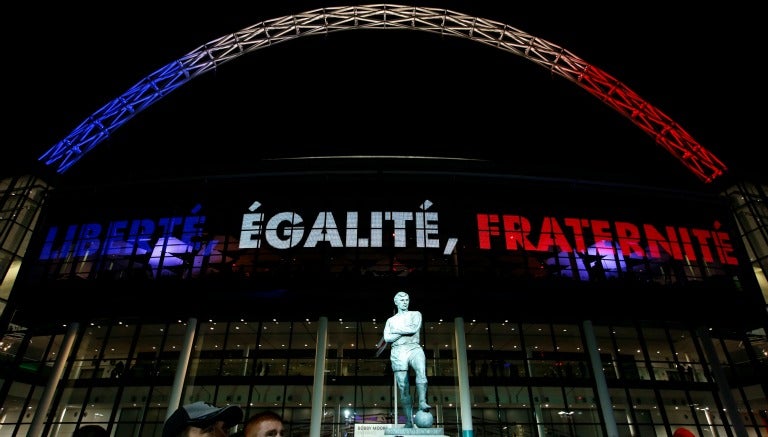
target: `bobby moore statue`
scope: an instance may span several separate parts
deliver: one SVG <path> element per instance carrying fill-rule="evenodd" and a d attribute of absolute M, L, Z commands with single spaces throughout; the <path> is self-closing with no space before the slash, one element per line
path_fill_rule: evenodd
<path fill-rule="evenodd" d="M 417 413 L 417 419 L 427 415 L 431 418 L 430 407 L 426 402 L 427 390 L 426 363 L 425 354 L 420 343 L 420 332 L 422 325 L 422 316 L 420 311 L 409 311 L 410 296 L 405 292 L 401 291 L 394 296 L 394 302 L 398 312 L 388 319 L 384 329 L 383 338 L 386 343 L 391 345 L 391 367 L 394 373 L 402 407 L 406 419 L 405 428 L 412 428 L 414 424 L 408 372 L 410 367 L 414 370 L 419 413 Z M 419 420 L 417 420 L 416 426 L 423 427 Z M 430 420 L 428 426 L 432 425 Z"/>

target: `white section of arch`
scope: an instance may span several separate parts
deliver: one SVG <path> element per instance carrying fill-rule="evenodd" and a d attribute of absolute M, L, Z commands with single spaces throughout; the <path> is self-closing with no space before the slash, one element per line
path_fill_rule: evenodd
<path fill-rule="evenodd" d="M 149 75 L 125 93 L 101 108 L 39 158 L 47 165 L 58 165 L 57 172 L 62 173 L 136 114 L 188 81 L 248 53 L 283 42 L 306 36 L 356 29 L 408 29 L 467 39 L 518 55 L 576 84 L 589 92 L 637 125 L 704 182 L 710 182 L 728 170 L 721 161 L 697 142 L 675 122 L 613 77 L 559 46 L 505 24 L 444 9 L 387 4 L 329 7 L 267 20 L 208 42 L 184 56 Z"/>

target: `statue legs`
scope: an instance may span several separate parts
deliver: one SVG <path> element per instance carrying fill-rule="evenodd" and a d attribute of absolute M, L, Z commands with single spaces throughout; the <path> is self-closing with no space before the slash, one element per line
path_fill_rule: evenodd
<path fill-rule="evenodd" d="M 414 428 L 413 421 L 413 416 L 412 403 L 411 396 L 406 392 L 401 395 L 401 401 L 403 413 L 405 417 L 405 428 Z"/>
<path fill-rule="evenodd" d="M 429 411 L 431 408 L 431 406 L 427 404 L 426 400 L 427 392 L 427 383 L 416 383 L 416 389 L 418 397 L 419 407 L 419 411 Z"/>

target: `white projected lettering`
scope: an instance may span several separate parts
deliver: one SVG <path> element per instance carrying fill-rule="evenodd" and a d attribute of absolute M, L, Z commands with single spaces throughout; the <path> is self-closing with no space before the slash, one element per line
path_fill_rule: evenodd
<path fill-rule="evenodd" d="M 391 231 L 393 247 L 439 248 L 438 212 L 428 210 L 434 204 L 427 199 L 419 207 L 419 211 L 372 211 L 366 216 L 368 220 L 361 220 L 361 214 L 357 211 L 347 211 L 340 227 L 333 213 L 329 211 L 322 211 L 316 214 L 311 224 L 296 212 L 278 212 L 267 219 L 264 213 L 256 211 L 261 207 L 261 202 L 254 202 L 243 217 L 239 248 L 259 248 L 264 240 L 271 248 L 284 249 L 297 247 L 312 248 L 325 244 L 335 248 L 380 248 L 384 246 L 383 231 Z M 455 248 L 456 238 L 451 238 L 446 245 L 447 255 Z M 362 228 L 364 222 L 368 223 L 367 228 Z"/>

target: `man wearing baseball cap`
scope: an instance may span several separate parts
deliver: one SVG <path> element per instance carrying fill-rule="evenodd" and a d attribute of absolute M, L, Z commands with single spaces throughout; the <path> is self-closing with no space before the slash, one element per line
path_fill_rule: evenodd
<path fill-rule="evenodd" d="M 229 429 L 243 421 L 244 413 L 240 406 L 234 405 L 219 407 L 209 403 L 200 401 L 180 407 L 166 419 L 161 437 L 214 437 L 229 436 Z"/>

